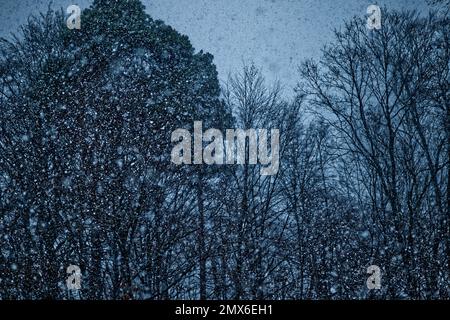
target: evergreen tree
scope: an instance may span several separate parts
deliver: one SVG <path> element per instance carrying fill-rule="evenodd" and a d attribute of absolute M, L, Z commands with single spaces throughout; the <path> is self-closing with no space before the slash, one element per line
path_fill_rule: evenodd
<path fill-rule="evenodd" d="M 145 247 L 134 250 L 136 238 L 147 237 L 145 226 L 149 228 L 156 239 L 166 237 L 168 227 L 178 234 L 190 231 L 184 226 L 188 222 L 181 209 L 164 210 L 174 186 L 187 177 L 170 163 L 171 132 L 177 128 L 192 126 L 194 120 L 204 120 L 219 126 L 223 118 L 223 106 L 219 99 L 220 90 L 211 54 L 195 53 L 188 39 L 160 21 L 154 21 L 145 12 L 139 0 L 99 0 L 82 12 L 82 30 L 69 30 L 61 13 L 49 11 L 45 16 L 30 19 L 29 24 L 23 28 L 23 37 L 9 41 L 3 40 L 1 48 L 2 100 L 1 170 L 8 194 L 2 195 L 2 212 L 12 223 L 2 244 L 12 241 L 18 245 L 4 263 L 18 267 L 2 274 L 4 296 L 43 298 L 60 298 L 64 296 L 65 269 L 72 264 L 80 266 L 84 275 L 82 296 L 88 298 L 120 297 L 131 296 L 140 269 L 148 263 L 134 260 L 147 252 Z M 160 242 L 156 250 L 166 250 Z M 149 259 L 156 253 L 148 252 Z M 23 288 L 14 285 L 23 282 Z M 165 253 L 157 252 L 157 257 Z"/>

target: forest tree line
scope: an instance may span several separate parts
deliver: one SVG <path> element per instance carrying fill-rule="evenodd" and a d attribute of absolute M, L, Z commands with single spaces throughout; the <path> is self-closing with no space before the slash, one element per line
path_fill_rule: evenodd
<path fill-rule="evenodd" d="M 17 37 L 0 40 L 0 299 L 360 299 L 365 298 L 448 299 L 450 294 L 450 150 L 449 31 L 448 2 L 436 1 L 432 14 L 383 10 L 382 29 L 368 31 L 364 17 L 350 19 L 336 33 L 319 58 L 298 63 L 298 85 L 293 99 L 287 99 L 281 83 L 268 84 L 258 66 L 248 64 L 221 85 L 210 53 L 195 52 L 187 37 L 146 14 L 140 0 L 95 0 L 91 7 L 83 11 L 81 30 L 68 30 L 63 12 L 52 12 L 30 18 Z M 260 165 L 200 165 L 178 166 L 171 163 L 171 133 L 178 128 L 192 129 L 193 121 L 202 121 L 207 128 L 276 128 L 280 130 L 280 168 L 274 176 L 261 176 Z M 67 290 L 67 266 L 78 265 L 82 271 L 81 291 Z M 370 264 L 381 267 L 381 290 L 368 290 L 366 284 Z"/>

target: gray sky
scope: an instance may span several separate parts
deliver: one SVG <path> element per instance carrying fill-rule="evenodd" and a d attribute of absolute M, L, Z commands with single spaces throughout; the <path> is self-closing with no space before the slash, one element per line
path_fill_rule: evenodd
<path fill-rule="evenodd" d="M 363 0 L 198 0 L 142 0 L 149 14 L 155 19 L 160 19 L 182 33 L 188 35 L 197 51 L 202 49 L 213 54 L 221 80 L 226 79 L 228 73 L 238 71 L 244 61 L 253 61 L 262 68 L 269 81 L 280 80 L 286 89 L 286 95 L 290 93 L 296 82 L 296 68 L 303 59 L 320 56 L 320 48 L 332 38 L 332 30 L 339 27 L 345 19 L 355 16 L 364 16 L 369 4 L 385 5 L 389 8 L 398 9 L 402 8 L 423 10 L 427 8 L 425 0 L 383 0 L 379 1 Z M 27 16 L 46 10 L 49 0 L 0 0 L 0 36 L 6 36 L 11 32 L 15 32 L 20 25 L 26 22 Z M 53 6 L 66 8 L 69 4 L 77 4 L 82 8 L 88 7 L 93 0 L 53 0 Z"/>

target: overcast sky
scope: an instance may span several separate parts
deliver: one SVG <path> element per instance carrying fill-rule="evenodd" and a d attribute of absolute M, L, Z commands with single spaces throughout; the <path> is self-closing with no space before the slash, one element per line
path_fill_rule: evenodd
<path fill-rule="evenodd" d="M 238 71 L 244 61 L 252 61 L 261 66 L 269 81 L 280 80 L 289 94 L 296 82 L 296 67 L 305 58 L 318 57 L 322 46 L 331 39 L 333 29 L 339 27 L 344 20 L 356 16 L 364 16 L 368 5 L 375 4 L 395 9 L 416 9 L 423 11 L 427 9 L 425 0 L 388 0 L 380 1 L 358 0 L 187 0 L 143 0 L 148 13 L 155 19 L 160 19 L 182 33 L 188 35 L 197 51 L 202 49 L 213 54 L 221 80 L 225 79 L 229 72 Z M 49 0 L 0 0 L 0 36 L 6 36 L 11 32 L 15 32 L 20 25 L 26 22 L 26 18 L 31 14 L 46 10 Z M 53 6 L 66 8 L 69 4 L 78 4 L 82 9 L 87 7 L 94 1 L 90 0 L 53 0 Z"/>

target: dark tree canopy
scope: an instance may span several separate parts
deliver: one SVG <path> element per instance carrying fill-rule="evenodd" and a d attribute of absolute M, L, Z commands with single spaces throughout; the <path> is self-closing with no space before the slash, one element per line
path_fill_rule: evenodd
<path fill-rule="evenodd" d="M 414 12 L 392 12 L 384 7 L 382 29 L 369 31 L 364 18 L 355 18 L 345 23 L 317 60 L 299 62 L 299 83 L 294 100 L 285 100 L 281 84 L 267 85 L 260 69 L 251 63 L 231 76 L 221 89 L 212 55 L 195 51 L 187 37 L 161 22 L 150 18 L 140 0 L 97 0 L 81 14 L 81 30 L 67 28 L 64 10 L 30 18 L 16 37 L 0 40 L 0 299 L 449 299 L 450 263 L 450 180 L 449 28 L 447 0 L 431 1 L 438 10 L 428 16 Z M 171 162 L 171 133 L 181 127 L 192 132 L 194 121 L 203 121 L 203 128 L 280 129 L 279 170 L 271 176 L 260 175 L 260 164 L 221 165 L 176 165 Z M 81 270 L 81 290 L 69 290 L 66 284 L 68 266 L 74 265 Z M 369 266 L 380 266 L 381 287 L 372 291 L 367 285 Z"/>

